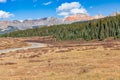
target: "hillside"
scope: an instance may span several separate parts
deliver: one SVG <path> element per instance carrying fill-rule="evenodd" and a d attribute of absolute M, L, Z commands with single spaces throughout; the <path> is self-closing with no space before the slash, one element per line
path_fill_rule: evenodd
<path fill-rule="evenodd" d="M 37 28 L 33 29 L 23 30 L 13 32 L 2 35 L 0 36 L 3 37 L 23 37 L 40 36 L 52 36 L 58 40 L 84 40 L 82 39 L 87 40 L 91 40 L 95 39 L 102 40 L 109 37 L 113 37 L 115 39 L 120 38 L 120 15 L 115 16 L 109 17 L 108 17 L 96 20 L 93 20 L 85 22 L 80 22 L 69 24 L 59 25 L 55 25 L 48 27 Z"/>
<path fill-rule="evenodd" d="M 86 21 L 96 19 L 102 18 L 104 17 L 99 15 L 97 16 L 91 16 L 83 14 L 76 14 L 71 16 L 63 18 L 48 17 L 37 19 L 31 19 L 21 20 L 5 21 L 0 20 L 0 34 L 3 34 L 16 31 L 19 30 L 23 30 L 35 28 L 44 26 L 57 25 L 64 24 L 68 24 L 79 21 Z M 11 27 L 13 28 L 10 28 Z"/>

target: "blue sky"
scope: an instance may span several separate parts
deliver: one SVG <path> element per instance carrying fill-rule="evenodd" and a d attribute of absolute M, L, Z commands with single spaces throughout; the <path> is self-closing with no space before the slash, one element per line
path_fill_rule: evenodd
<path fill-rule="evenodd" d="M 59 18 L 67 16 L 71 14 L 75 14 L 74 12 L 70 13 L 70 11 L 75 11 L 77 13 L 86 13 L 92 16 L 95 15 L 99 14 L 108 15 L 117 10 L 120 11 L 120 0 L 0 0 L 0 18 L 5 18 L 7 20 L 16 20 L 16 19 L 18 20 L 31 19 L 29 18 L 34 19 L 40 18 L 53 16 L 54 17 L 61 17 Z M 71 9 L 69 8 L 64 9 L 64 7 L 67 5 L 67 7 L 71 7 Z M 78 5 L 75 7 L 70 5 L 74 5 L 73 4 Z M 72 9 L 74 8 L 74 10 L 70 10 Z M 66 2 L 67 4 L 65 4 Z M 75 2 L 77 3 L 74 3 Z"/>

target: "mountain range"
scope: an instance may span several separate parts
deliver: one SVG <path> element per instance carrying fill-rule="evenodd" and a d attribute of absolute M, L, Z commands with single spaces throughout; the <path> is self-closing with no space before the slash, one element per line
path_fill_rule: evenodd
<path fill-rule="evenodd" d="M 62 24 L 68 24 L 79 21 L 85 21 L 97 19 L 98 19 L 106 17 L 100 14 L 95 16 L 90 16 L 86 14 L 76 14 L 74 15 L 73 15 L 66 17 L 62 19 L 53 17 L 48 17 L 39 19 L 31 20 L 26 20 L 22 21 L 18 20 L 10 21 L 0 21 L 0 34 L 2 34 L 12 32 L 18 30 L 23 30 L 27 29 L 40 27 L 45 26 L 57 25 Z M 120 14 L 118 13 L 113 13 L 109 16 L 115 16 L 116 14 Z"/>

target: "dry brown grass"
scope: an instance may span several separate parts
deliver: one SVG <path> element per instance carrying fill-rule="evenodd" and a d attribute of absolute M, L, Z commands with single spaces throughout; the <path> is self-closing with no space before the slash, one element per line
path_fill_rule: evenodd
<path fill-rule="evenodd" d="M 59 45 L 50 47 L 34 49 L 30 49 L 25 51 L 19 51 L 8 53 L 9 54 L 0 55 L 1 56 L 0 61 L 0 80 L 120 80 L 120 50 L 118 49 L 120 46 L 119 41 L 111 41 L 111 47 L 110 45 L 109 47 L 110 43 L 102 42 L 93 42 L 92 44 L 90 43 L 84 43 L 84 45 L 80 43 L 80 45 L 78 42 L 69 44 L 61 42 L 61 44 L 59 41 L 60 47 Z M 96 46 L 96 43 L 99 43 L 99 45 L 97 44 Z"/>
<path fill-rule="evenodd" d="M 24 43 L 22 38 L 0 38 L 0 50 L 12 48 L 18 48 L 22 47 L 29 46 L 28 44 Z"/>

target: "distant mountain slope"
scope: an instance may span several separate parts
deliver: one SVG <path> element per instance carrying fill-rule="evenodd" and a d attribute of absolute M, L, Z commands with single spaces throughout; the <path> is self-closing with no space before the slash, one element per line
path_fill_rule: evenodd
<path fill-rule="evenodd" d="M 31 29 L 31 26 L 37 26 L 44 25 L 42 26 L 47 25 L 63 24 L 64 22 L 64 20 L 62 19 L 51 17 L 46 17 L 48 18 L 44 18 L 32 20 L 27 20 L 21 21 L 17 20 L 11 21 L 0 21 L 0 28 L 6 28 L 8 26 L 14 26 L 20 28 L 22 27 L 23 29 L 25 28 L 29 28 L 30 27 Z M 23 26 L 24 26 L 25 27 L 23 27 Z"/>
<path fill-rule="evenodd" d="M 19 30 L 26 30 L 27 29 L 40 27 L 45 26 L 55 25 L 64 24 L 68 24 L 68 22 L 63 20 L 64 19 L 60 19 L 52 17 L 47 17 L 49 18 L 45 18 L 33 20 L 27 20 L 21 21 L 17 20 L 11 21 L 0 21 L 0 34 L 7 33 L 8 30 L 8 33 L 12 31 Z M 12 26 L 12 28 L 8 27 L 11 26 Z"/>
<path fill-rule="evenodd" d="M 0 34 L 3 34 L 16 31 L 20 29 L 17 28 L 12 26 L 9 26 L 3 29 L 0 29 Z"/>
<path fill-rule="evenodd" d="M 20 30 L 23 30 L 35 28 L 45 26 L 57 25 L 64 24 L 69 24 L 80 21 L 82 22 L 83 21 L 87 21 L 97 19 L 103 18 L 106 17 L 100 14 L 95 16 L 90 16 L 86 14 L 74 14 L 76 15 L 69 16 L 65 18 L 61 19 L 59 18 L 49 17 L 38 19 L 32 20 L 28 20 L 20 21 L 22 20 L 18 21 L 20 20 L 8 21 L 0 21 L 0 30 L 2 30 L 2 32 L 0 32 L 0 34 L 3 33 L 7 33 L 7 31 L 4 32 L 4 30 L 7 29 L 5 28 L 10 29 L 10 30 L 8 30 L 8 33 L 12 31 Z M 115 16 L 116 14 L 120 14 L 118 12 L 116 13 L 114 13 L 109 16 Z M 15 29 L 12 30 L 11 30 L 12 29 L 8 27 L 11 26 Z"/>
<path fill-rule="evenodd" d="M 11 26 L 14 26 L 20 29 L 21 30 L 32 28 L 35 26 L 37 27 L 38 25 L 38 27 L 43 26 L 47 26 L 60 24 L 64 24 L 64 23 L 63 19 L 60 19 L 52 17 L 47 17 L 49 18 L 45 18 L 33 20 L 24 20 L 23 22 L 17 21 L 13 21 L 11 24 Z"/>
<path fill-rule="evenodd" d="M 67 24 L 78 21 L 84 21 L 88 20 L 86 21 L 94 19 L 102 18 L 105 17 L 100 15 L 94 16 L 89 16 L 85 14 L 75 14 L 77 15 L 70 16 L 66 18 L 60 19 L 61 18 L 48 17 L 39 19 L 31 20 L 27 19 L 29 20 L 20 21 L 22 20 L 18 21 L 20 20 L 8 21 L 0 21 L 0 29 L 3 29 L 8 27 L 9 26 L 17 27 L 18 29 L 22 30 L 26 29 L 31 28 L 34 26 L 45 26 L 56 25 L 63 24 Z"/>
<path fill-rule="evenodd" d="M 23 37 L 40 36 L 51 36 L 56 39 L 59 40 L 92 40 L 94 39 L 103 40 L 107 38 L 112 37 L 115 39 L 120 38 L 120 15 L 118 15 L 116 16 L 107 17 L 100 19 L 92 20 L 90 21 L 80 22 L 69 24 L 58 25 L 54 25 L 49 27 L 44 27 L 32 29 L 24 30 L 17 31 L 9 33 L 2 35 L 0 36 L 3 37 Z"/>

